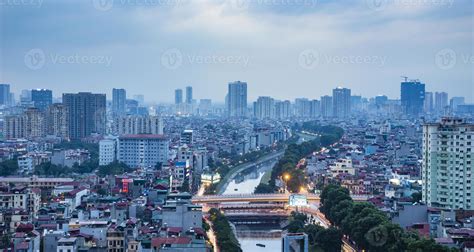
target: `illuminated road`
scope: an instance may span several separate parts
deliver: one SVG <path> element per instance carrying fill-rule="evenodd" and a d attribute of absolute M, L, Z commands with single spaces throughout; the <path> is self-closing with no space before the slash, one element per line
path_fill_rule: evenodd
<path fill-rule="evenodd" d="M 283 202 L 287 203 L 289 199 L 290 194 L 229 194 L 225 195 L 212 195 L 196 196 L 191 199 L 194 204 L 215 204 L 226 203 L 249 202 Z M 309 193 L 305 194 L 309 202 L 319 202 L 320 198 L 319 194 L 313 194 Z M 367 201 L 370 197 L 370 195 L 350 195 L 354 201 Z"/>

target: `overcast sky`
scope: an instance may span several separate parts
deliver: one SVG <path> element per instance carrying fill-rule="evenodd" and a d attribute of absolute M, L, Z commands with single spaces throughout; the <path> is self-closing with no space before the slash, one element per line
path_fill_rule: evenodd
<path fill-rule="evenodd" d="M 352 89 L 352 93 L 369 97 L 384 93 L 391 98 L 399 98 L 401 75 L 427 84 L 427 91 L 447 91 L 450 96 L 464 96 L 472 103 L 474 94 L 473 34 L 473 0 L 359 0 L 355 1 L 293 0 L 238 0 L 234 1 L 218 0 L 66 0 L 0 0 L 0 83 L 10 83 L 14 92 L 18 94 L 22 89 L 51 88 L 56 98 L 64 92 L 90 91 L 111 94 L 112 87 L 125 88 L 129 97 L 135 94 L 145 94 L 145 101 L 173 102 L 174 89 L 192 85 L 195 99 L 208 98 L 223 102 L 229 81 L 239 80 L 248 82 L 249 102 L 260 96 L 271 96 L 278 99 L 293 99 L 297 97 L 316 99 L 331 92 L 334 87 L 343 86 Z"/>

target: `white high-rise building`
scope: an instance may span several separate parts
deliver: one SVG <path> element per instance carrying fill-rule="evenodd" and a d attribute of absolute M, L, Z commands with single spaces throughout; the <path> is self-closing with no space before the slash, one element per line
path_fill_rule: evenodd
<path fill-rule="evenodd" d="M 447 107 L 448 105 L 448 94 L 445 92 L 436 92 L 435 95 L 435 104 L 434 102 L 436 112 L 443 113 Z"/>
<path fill-rule="evenodd" d="M 237 82 L 232 82 L 228 84 L 227 105 L 227 111 L 229 117 L 247 117 L 247 83 L 245 82 L 235 81 Z"/>
<path fill-rule="evenodd" d="M 333 89 L 333 116 L 339 118 L 345 118 L 350 116 L 351 108 L 351 90 L 346 88 L 339 87 L 335 89 Z"/>
<path fill-rule="evenodd" d="M 137 134 L 135 135 L 128 135 L 120 136 L 118 144 L 117 160 L 125 163 L 131 167 L 154 167 L 159 162 L 166 163 L 168 159 L 169 143 L 169 139 L 163 135 L 141 134 Z"/>
<path fill-rule="evenodd" d="M 163 121 L 160 117 L 156 116 L 125 116 L 123 117 L 119 117 L 115 118 L 113 130 L 115 134 L 119 135 L 136 134 L 148 134 L 163 135 Z"/>
<path fill-rule="evenodd" d="M 428 123 L 423 125 L 423 146 L 422 150 L 423 154 L 422 173 L 422 199 L 429 207 L 437 207 L 449 209 L 455 209 L 474 210 L 474 178 L 472 174 L 474 167 L 474 124 L 465 123 L 465 120 L 456 118 L 444 118 L 438 123 Z"/>
<path fill-rule="evenodd" d="M 116 157 L 116 149 L 117 143 L 116 139 L 104 139 L 99 142 L 99 165 L 102 166 L 107 165 L 115 161 Z"/>

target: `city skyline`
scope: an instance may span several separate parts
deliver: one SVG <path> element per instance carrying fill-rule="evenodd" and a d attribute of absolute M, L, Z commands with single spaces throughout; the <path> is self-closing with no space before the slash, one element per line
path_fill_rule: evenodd
<path fill-rule="evenodd" d="M 472 49 L 472 30 L 469 24 L 472 13 L 472 3 L 468 1 L 443 1 L 406 4 L 388 1 L 381 7 L 359 2 L 348 3 L 321 1 L 308 1 L 304 6 L 288 4 L 288 6 L 266 4 L 259 2 L 236 6 L 234 1 L 170 1 L 158 6 L 140 6 L 139 2 L 128 3 L 118 2 L 110 6 L 95 5 L 91 2 L 58 3 L 45 2 L 38 6 L 21 6 L 2 5 L 2 60 L 0 64 L 0 82 L 11 84 L 16 95 L 23 89 L 43 88 L 55 90 L 59 93 L 88 91 L 105 92 L 109 96 L 113 87 L 118 86 L 129 90 L 130 94 L 147 94 L 146 99 L 153 102 L 172 102 L 171 92 L 178 87 L 194 86 L 193 96 L 223 102 L 228 82 L 241 79 L 249 84 L 249 100 L 256 100 L 259 95 L 292 100 L 301 96 L 301 90 L 314 95 L 307 98 L 319 97 L 330 93 L 334 86 L 345 86 L 354 93 L 369 97 L 384 94 L 393 99 L 399 98 L 398 83 L 402 74 L 426 82 L 428 91 L 445 91 L 454 96 L 465 96 L 468 103 L 473 102 Z M 56 25 L 64 22 L 76 28 L 73 33 Z M 80 12 L 73 24 L 65 17 Z M 150 27 L 149 22 L 155 22 L 167 28 Z M 294 87 L 288 91 L 283 88 L 288 85 Z M 62 15 L 48 15 L 53 11 Z M 92 36 L 97 33 L 109 36 Z M 89 23 L 96 18 L 99 22 Z"/>

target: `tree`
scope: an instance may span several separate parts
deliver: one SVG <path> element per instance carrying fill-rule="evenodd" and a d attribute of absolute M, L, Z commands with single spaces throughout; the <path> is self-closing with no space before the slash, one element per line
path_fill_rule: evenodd
<path fill-rule="evenodd" d="M 0 176 L 8 176 L 16 174 L 19 168 L 17 159 L 16 158 L 14 159 L 7 160 L 0 162 Z"/>
<path fill-rule="evenodd" d="M 413 203 L 417 203 L 421 201 L 422 199 L 422 193 L 420 192 L 416 192 L 411 195 L 412 201 Z"/>
<path fill-rule="evenodd" d="M 104 166 L 100 166 L 98 171 L 98 175 L 100 176 L 115 175 L 123 174 L 123 173 L 132 171 L 132 169 L 126 164 L 122 162 L 118 162 L 116 161 L 114 162 Z"/>
<path fill-rule="evenodd" d="M 326 252 L 337 252 L 341 251 L 342 241 L 342 234 L 340 230 L 336 228 L 332 227 L 326 229 L 324 229 L 320 231 L 317 235 L 316 240 L 317 244 Z"/>
<path fill-rule="evenodd" d="M 255 188 L 254 193 L 259 194 L 273 193 L 274 192 L 274 188 L 271 186 L 267 184 L 261 183 Z"/>

